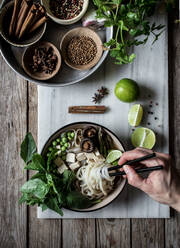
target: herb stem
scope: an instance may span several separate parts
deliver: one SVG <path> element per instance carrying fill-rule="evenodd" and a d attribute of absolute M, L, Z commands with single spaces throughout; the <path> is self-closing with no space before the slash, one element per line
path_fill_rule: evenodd
<path fill-rule="evenodd" d="M 116 39 L 116 46 L 118 42 L 119 41 L 117 41 L 120 28 L 119 25 L 116 32 L 115 41 Z"/>

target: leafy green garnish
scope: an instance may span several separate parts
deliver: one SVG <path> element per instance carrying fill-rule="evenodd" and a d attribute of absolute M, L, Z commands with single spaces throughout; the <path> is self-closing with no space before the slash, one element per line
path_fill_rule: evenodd
<path fill-rule="evenodd" d="M 30 180 L 25 183 L 21 188 L 22 195 L 20 199 L 19 198 L 19 203 L 26 202 L 27 205 L 34 205 L 36 204 L 42 208 L 42 212 L 49 208 L 61 215 L 64 215 L 61 209 L 62 207 L 77 208 L 86 208 L 96 203 L 91 201 L 87 197 L 76 191 L 74 184 L 76 178 L 75 173 L 69 170 L 65 170 L 63 174 L 60 176 L 54 166 L 54 159 L 57 157 L 55 148 L 50 154 L 46 162 L 41 155 L 35 152 L 37 149 L 33 138 L 31 134 L 32 133 L 28 133 L 25 138 L 21 146 L 21 155 L 22 159 L 27 163 L 24 169 L 31 170 L 35 170 L 38 172 L 32 176 Z"/>
<path fill-rule="evenodd" d="M 40 172 L 46 171 L 45 170 L 45 164 L 44 160 L 41 155 L 40 155 L 36 153 L 34 154 L 33 154 L 32 158 L 32 162 L 27 164 L 24 168 L 24 169 L 31 170 L 36 170 Z"/>
<path fill-rule="evenodd" d="M 33 155 L 36 151 L 37 150 L 35 142 L 31 133 L 27 133 L 27 134 L 21 145 L 21 150 L 20 154 L 22 159 L 23 159 L 25 163 L 27 163 L 32 160 L 32 157 Z"/>
<path fill-rule="evenodd" d="M 40 179 L 36 178 L 37 179 L 33 179 L 26 182 L 21 188 L 21 192 L 26 194 L 30 194 L 30 198 L 31 196 L 31 195 L 41 200 L 44 200 L 45 197 L 49 191 L 50 188 L 49 185 L 44 182 Z"/>
<path fill-rule="evenodd" d="M 71 208 L 78 208 L 76 209 L 89 208 L 91 205 L 92 207 L 92 201 L 87 198 L 87 197 L 82 195 L 80 192 L 76 191 L 72 191 L 68 193 L 66 197 L 66 202 L 68 207 Z"/>
<path fill-rule="evenodd" d="M 157 40 L 161 34 L 164 27 L 163 25 L 157 25 L 154 23 L 150 23 L 149 18 L 150 16 L 154 15 L 156 7 L 162 1 L 158 0 L 105 0 L 93 0 L 94 4 L 97 8 L 96 14 L 97 18 L 105 18 L 105 27 L 113 26 L 115 31 L 114 36 L 110 41 L 104 44 L 104 46 L 110 49 L 110 54 L 115 60 L 115 64 L 124 64 L 131 63 L 135 59 L 136 55 L 130 52 L 132 46 L 138 46 L 146 43 L 151 33 L 154 37 L 153 43 Z M 167 4 L 174 2 L 174 0 L 166 0 Z"/>

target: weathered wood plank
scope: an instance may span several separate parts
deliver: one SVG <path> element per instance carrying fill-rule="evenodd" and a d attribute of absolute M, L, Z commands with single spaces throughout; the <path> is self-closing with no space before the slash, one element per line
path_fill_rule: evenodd
<path fill-rule="evenodd" d="M 63 248 L 94 248 L 95 246 L 95 220 L 89 219 L 78 219 L 74 220 L 68 219 L 64 220 L 62 220 L 63 224 L 63 234 L 62 238 L 63 244 Z"/>
<path fill-rule="evenodd" d="M 21 185 L 26 181 L 26 172 L 23 173 L 23 168 L 24 164 L 19 155 L 20 153 L 20 145 L 26 133 L 26 124 L 27 118 L 26 114 L 27 110 L 27 87 L 26 82 L 15 75 L 15 74 L 3 60 L 0 55 L 0 74 L 1 76 L 0 83 L 0 146 L 1 150 L 0 155 L 0 219 L 0 247 L 5 248 L 3 247 L 10 248 L 15 247 L 22 248 L 26 247 L 26 238 L 27 216 L 26 206 L 17 204 L 21 194 L 19 190 Z"/>
<path fill-rule="evenodd" d="M 100 248 L 110 248 L 108 247 L 115 248 L 129 248 L 130 246 L 130 220 L 128 219 L 98 219 L 96 220 L 97 238 L 96 236 L 97 243 L 97 247 Z"/>
<path fill-rule="evenodd" d="M 169 25 L 169 83 L 169 89 L 170 111 L 170 138 L 171 136 L 170 143 L 170 152 L 175 159 L 176 167 L 180 170 L 180 80 L 180 26 L 174 23 L 175 15 L 178 19 L 178 13 L 173 13 L 173 17 L 170 18 Z M 168 220 L 165 220 L 165 248 L 173 248 L 180 247 L 180 214 L 172 210 L 172 218 Z"/>
<path fill-rule="evenodd" d="M 61 247 L 61 220 L 43 220 L 37 219 L 37 208 L 36 206 L 34 207 L 30 207 L 28 213 L 29 211 L 29 237 L 28 239 L 30 248 L 43 247 L 43 248 L 50 247 L 52 248 Z M 31 83 L 29 83 L 28 86 L 28 98 L 29 102 L 28 119 L 28 128 L 37 142 L 37 99 L 38 95 L 37 91 L 37 87 Z M 28 175 L 31 176 L 32 174 Z"/>
<path fill-rule="evenodd" d="M 146 247 L 151 248 L 164 248 L 164 220 L 162 219 L 144 219 L 140 220 L 132 219 L 132 244 L 131 244 L 133 248 L 142 248 Z"/>

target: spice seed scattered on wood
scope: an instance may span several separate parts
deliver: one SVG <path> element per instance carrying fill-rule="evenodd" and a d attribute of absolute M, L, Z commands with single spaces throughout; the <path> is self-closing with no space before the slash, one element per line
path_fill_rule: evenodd
<path fill-rule="evenodd" d="M 73 37 L 70 41 L 67 47 L 67 55 L 69 59 L 73 64 L 80 65 L 85 65 L 90 63 L 95 57 L 97 53 L 97 48 L 96 44 L 92 38 L 84 36 L 79 36 L 81 37 Z"/>

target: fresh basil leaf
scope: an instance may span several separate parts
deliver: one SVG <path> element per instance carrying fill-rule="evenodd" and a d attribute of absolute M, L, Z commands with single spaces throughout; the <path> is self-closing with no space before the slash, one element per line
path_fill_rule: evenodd
<path fill-rule="evenodd" d="M 32 158 L 32 162 L 25 166 L 24 169 L 31 170 L 36 170 L 40 172 L 44 172 L 45 170 L 45 163 L 43 157 L 39 154 L 35 153 L 37 154 L 33 154 Z"/>
<path fill-rule="evenodd" d="M 39 172 L 35 174 L 31 177 L 31 180 L 37 178 L 41 179 L 42 181 L 46 182 L 46 177 L 44 173 L 41 173 Z"/>
<path fill-rule="evenodd" d="M 55 184 L 53 180 L 53 178 L 51 174 L 46 173 L 46 176 L 48 183 L 49 186 L 52 187 L 55 193 L 58 194 L 58 192 L 56 188 Z"/>
<path fill-rule="evenodd" d="M 65 187 L 67 191 L 71 191 L 72 185 L 72 184 L 76 178 L 75 174 L 74 172 L 69 170 L 65 170 L 63 174 L 63 180 L 62 180 L 64 185 L 64 189 Z"/>
<path fill-rule="evenodd" d="M 63 213 L 60 207 L 59 206 L 58 201 L 56 197 L 52 198 L 50 198 L 46 201 L 45 202 L 45 203 L 49 209 L 50 209 L 56 212 L 62 216 L 63 216 Z"/>
<path fill-rule="evenodd" d="M 22 202 L 26 202 L 27 205 L 33 205 L 38 204 L 38 205 L 42 203 L 42 200 L 39 199 L 33 196 L 32 194 L 28 193 L 22 193 L 22 195 L 20 199 L 19 200 L 19 204 L 24 203 Z"/>
<path fill-rule="evenodd" d="M 78 191 L 72 191 L 68 193 L 66 197 L 66 203 L 69 208 L 75 208 L 80 209 L 87 208 L 91 206 L 92 206 L 93 202 L 90 199 L 83 195 Z"/>
<path fill-rule="evenodd" d="M 50 154 L 47 161 L 47 171 L 49 171 L 50 170 L 51 162 L 55 159 L 56 155 L 57 149 L 53 149 L 53 150 Z"/>
<path fill-rule="evenodd" d="M 48 209 L 48 206 L 44 203 L 43 202 L 40 206 L 42 210 L 42 212 Z"/>
<path fill-rule="evenodd" d="M 48 185 L 40 179 L 36 178 L 37 179 L 33 179 L 26 182 L 21 188 L 21 192 L 24 193 L 29 193 L 38 198 L 39 199 L 44 199 L 45 197 L 49 191 L 49 185 Z"/>
<path fill-rule="evenodd" d="M 20 153 L 21 157 L 25 162 L 26 163 L 30 162 L 32 159 L 33 154 L 35 153 L 37 149 L 36 146 L 34 139 L 31 133 L 27 133 L 24 140 L 23 141 L 21 145 L 21 149 Z"/>

